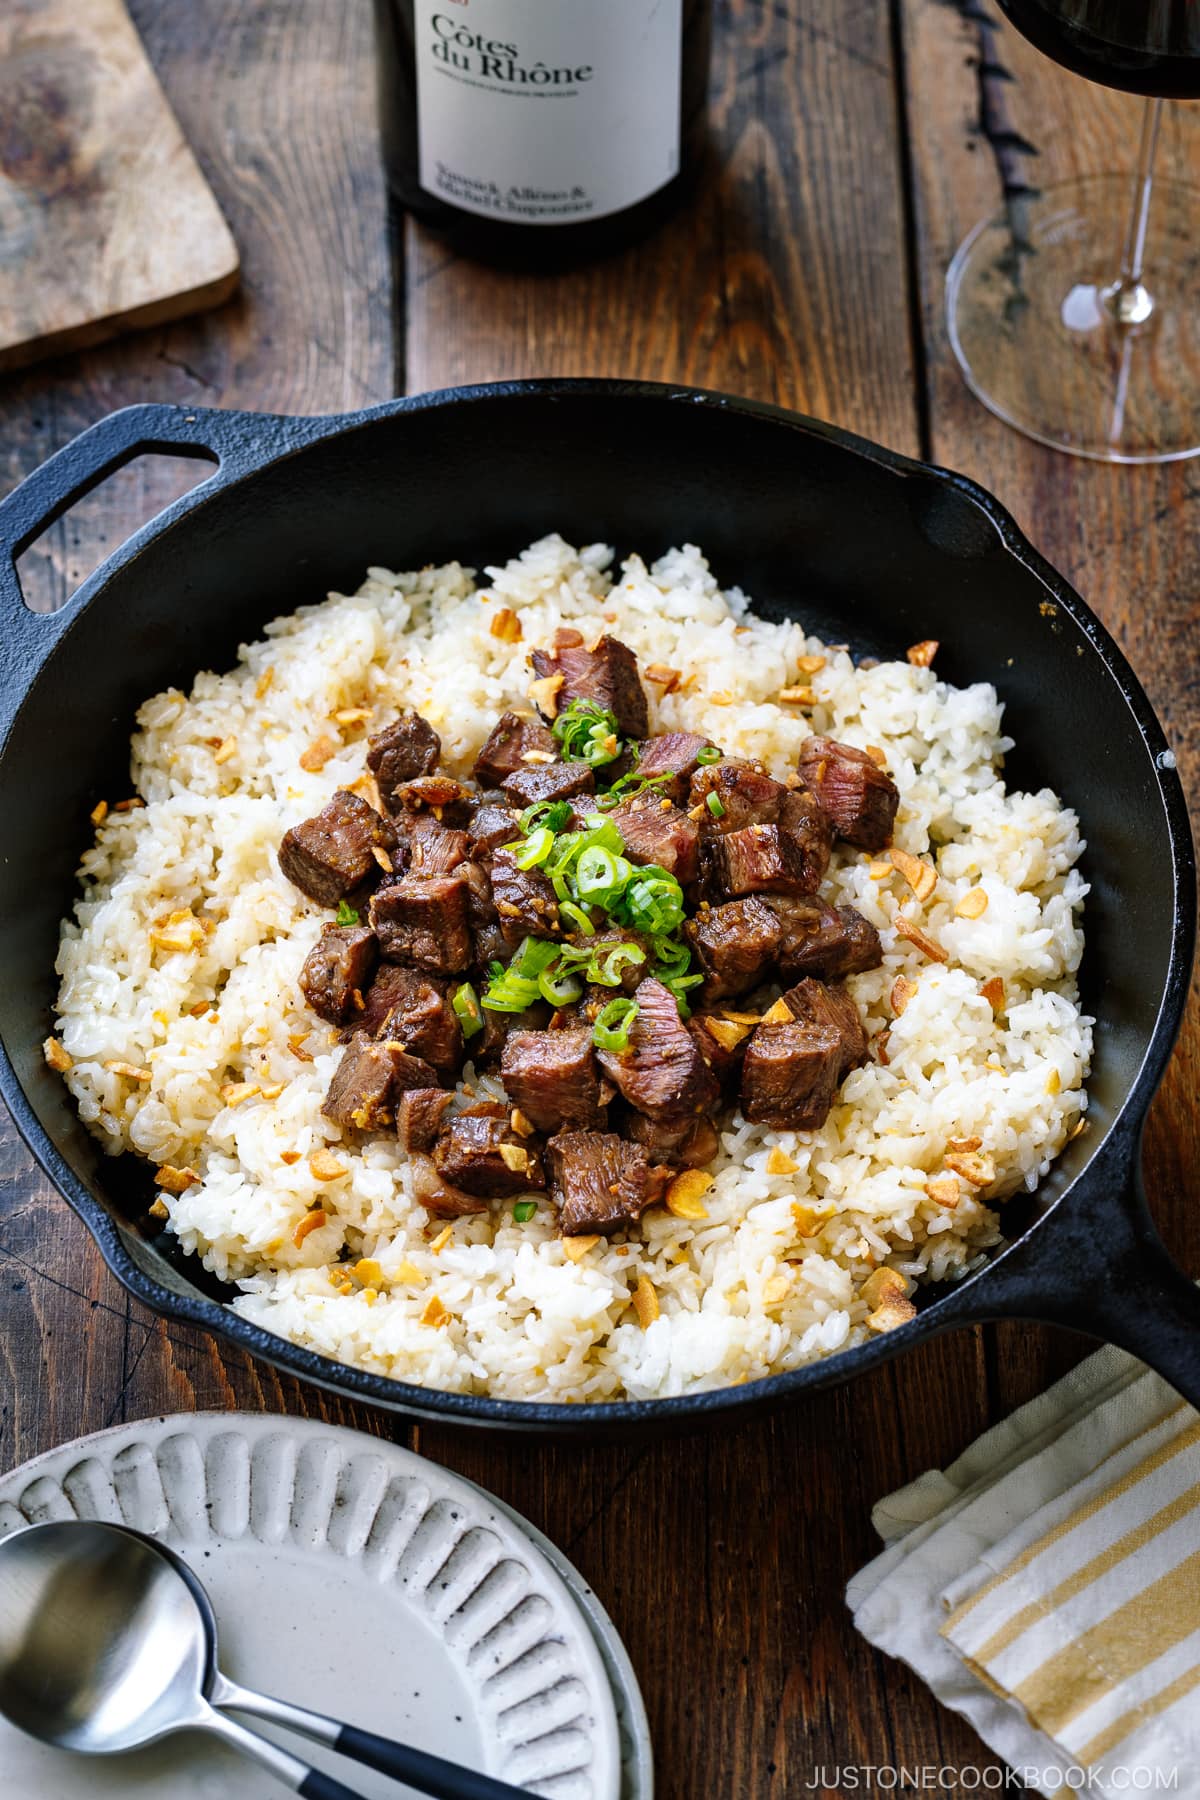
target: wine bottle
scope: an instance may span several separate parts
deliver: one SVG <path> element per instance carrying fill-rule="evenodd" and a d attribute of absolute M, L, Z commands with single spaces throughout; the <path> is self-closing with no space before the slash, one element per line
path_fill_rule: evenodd
<path fill-rule="evenodd" d="M 681 198 L 702 157 L 713 0 L 376 0 L 381 125 L 389 186 L 401 204 L 467 254 L 500 261 L 556 261 L 613 249 L 656 224 Z"/>

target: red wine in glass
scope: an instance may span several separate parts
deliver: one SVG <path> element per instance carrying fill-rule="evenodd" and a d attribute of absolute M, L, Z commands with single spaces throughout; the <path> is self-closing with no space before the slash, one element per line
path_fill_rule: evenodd
<path fill-rule="evenodd" d="M 1002 211 L 973 230 L 955 257 L 947 276 L 947 310 L 951 344 L 969 385 L 984 404 L 1008 423 L 1056 449 L 1108 462 L 1159 462 L 1200 454 L 1200 193 L 1183 185 L 1152 182 L 1164 100 L 1200 98 L 1200 0 L 995 0 L 1002 12 L 1033 45 L 1063 67 L 1097 84 L 1146 96 L 1130 210 L 1129 176 L 1085 176 L 1041 190 L 1028 186 L 1007 193 Z M 986 58 L 996 59 L 996 26 L 972 11 Z M 1020 83 L 1011 89 L 1019 120 Z"/>
<path fill-rule="evenodd" d="M 1000 8 L 1040 51 L 1074 72 L 1094 82 L 1146 96 L 1179 99 L 1200 97 L 1200 4 L 1195 0 L 999 0 Z"/>

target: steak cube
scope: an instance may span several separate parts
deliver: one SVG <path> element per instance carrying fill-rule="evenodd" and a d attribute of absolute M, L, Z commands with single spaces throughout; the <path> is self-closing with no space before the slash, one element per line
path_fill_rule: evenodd
<path fill-rule="evenodd" d="M 364 1032 L 356 1032 L 346 1047 L 321 1107 L 324 1115 L 340 1125 L 366 1131 L 386 1129 L 394 1123 L 396 1098 L 406 1088 L 436 1086 L 436 1073 L 428 1064 L 406 1052 L 400 1044 L 372 1039 Z"/>
<path fill-rule="evenodd" d="M 540 801 L 577 798 L 595 793 L 595 778 L 592 768 L 583 760 L 525 767 L 505 778 L 502 784 L 503 791 L 512 804 L 522 809 Z"/>
<path fill-rule="evenodd" d="M 757 824 L 774 824 L 778 820 L 782 803 L 789 790 L 755 763 L 727 757 L 718 762 L 698 767 L 690 780 L 688 810 L 705 831 L 726 834 Z"/>
<path fill-rule="evenodd" d="M 501 1080 L 510 1099 L 539 1131 L 552 1132 L 567 1127 L 593 1127 L 604 1120 L 600 1078 L 589 1030 L 584 1028 L 549 1031 L 510 1031 L 505 1041 L 500 1064 Z"/>
<path fill-rule="evenodd" d="M 545 1187 L 545 1178 L 538 1152 L 530 1140 L 520 1138 L 510 1127 L 506 1109 L 491 1102 L 466 1109 L 450 1120 L 439 1135 L 433 1154 L 434 1164 L 441 1178 L 461 1191 L 480 1198 L 506 1198 Z"/>
<path fill-rule="evenodd" d="M 362 1010 L 364 993 L 368 986 L 378 953 L 378 946 L 373 933 L 364 926 L 344 927 L 326 924 L 320 937 L 306 959 L 298 981 L 308 1003 L 319 1016 L 333 1024 L 340 1025 Z"/>
<path fill-rule="evenodd" d="M 411 968 L 384 963 L 367 992 L 359 1023 L 373 1035 L 399 1042 L 413 1054 L 422 1058 L 442 1075 L 454 1077 L 463 1059 L 464 1049 L 462 1031 L 447 994 L 447 983 Z"/>
<path fill-rule="evenodd" d="M 393 825 L 358 796 L 339 789 L 319 814 L 287 830 L 277 853 L 281 870 L 288 879 L 319 904 L 330 906 L 379 878 L 386 864 L 389 868 L 397 840 Z"/>
<path fill-rule="evenodd" d="M 410 819 L 402 815 L 398 820 L 402 841 L 407 847 L 406 872 L 415 875 L 441 875 L 453 873 L 466 860 L 468 852 L 468 835 L 465 831 L 448 827 L 426 813 Z"/>
<path fill-rule="evenodd" d="M 820 878 L 802 852 L 780 826 L 759 824 L 748 826 L 719 838 L 713 845 L 709 892 L 714 887 L 730 898 L 758 892 L 769 892 L 797 895 L 813 892 Z"/>
<path fill-rule="evenodd" d="M 671 992 L 656 979 L 646 978 L 634 992 L 638 1009 L 631 1022 L 628 1048 L 622 1052 L 598 1050 L 600 1067 L 630 1104 L 653 1119 L 694 1117 L 713 1105 L 719 1092 L 716 1080 L 679 1015 L 677 1003 Z"/>
<path fill-rule="evenodd" d="M 781 997 L 796 1019 L 815 1028 L 832 1029 L 838 1033 L 841 1047 L 839 1080 L 867 1058 L 868 1040 L 856 1005 L 848 990 L 843 985 L 829 985 L 814 979 L 804 979 Z"/>
<path fill-rule="evenodd" d="M 539 709 L 551 720 L 563 712 L 573 699 L 588 700 L 615 715 L 619 732 L 627 738 L 644 738 L 648 732 L 648 704 L 639 676 L 636 656 L 629 647 L 605 634 L 593 648 L 559 642 L 552 650 L 535 649 L 529 658 L 538 679 L 563 677 L 554 695 L 553 706 Z"/>
<path fill-rule="evenodd" d="M 451 974 L 466 970 L 472 961 L 473 949 L 468 917 L 468 883 L 461 874 L 438 876 L 408 875 L 382 889 L 371 898 L 370 918 L 384 958 L 435 973 Z"/>
<path fill-rule="evenodd" d="M 815 1129 L 825 1123 L 841 1080 L 843 1045 L 842 1036 L 837 1027 L 793 1020 L 789 1023 L 759 1024 L 748 1042 L 742 1067 L 741 1107 L 746 1119 L 778 1129 Z"/>
<path fill-rule="evenodd" d="M 776 954 L 780 974 L 786 982 L 808 975 L 831 979 L 879 967 L 883 957 L 878 931 L 864 916 L 851 906 L 835 907 L 817 902 L 779 898 L 768 903 L 781 924 L 782 938 Z"/>
<path fill-rule="evenodd" d="M 645 778 L 670 777 L 664 781 L 659 780 L 652 791 L 657 796 L 667 798 L 681 807 L 687 803 L 690 779 L 699 766 L 698 758 L 701 751 L 715 748 L 707 738 L 690 732 L 669 732 L 646 740 L 640 745 L 640 755 L 636 766 L 638 776 Z"/>
<path fill-rule="evenodd" d="M 431 1151 L 442 1124 L 443 1116 L 453 1097 L 451 1090 L 437 1088 L 411 1088 L 401 1093 L 396 1100 L 396 1132 L 401 1148 L 410 1153 L 427 1153 Z"/>
<path fill-rule="evenodd" d="M 899 800 L 898 787 L 868 754 L 832 739 L 814 736 L 804 744 L 798 763 L 801 778 L 833 820 L 838 836 L 867 851 L 880 851 L 890 842 Z"/>
<path fill-rule="evenodd" d="M 771 970 L 783 936 L 779 917 L 765 901 L 753 897 L 723 905 L 703 908 L 685 925 L 685 934 L 705 975 L 704 994 L 707 1001 L 743 994 L 766 980 Z"/>
<path fill-rule="evenodd" d="M 511 849 L 503 846 L 494 853 L 491 875 L 493 897 L 501 927 L 510 946 L 514 948 L 525 935 L 547 938 L 558 936 L 562 928 L 555 891 L 548 879 L 535 869 L 524 871 L 517 867 Z"/>
<path fill-rule="evenodd" d="M 707 1118 L 696 1118 L 677 1121 L 654 1120 L 633 1109 L 628 1109 L 622 1122 L 623 1133 L 633 1142 L 641 1145 L 654 1161 L 675 1168 L 702 1168 L 714 1159 L 719 1149 L 719 1139 L 716 1129 Z"/>
<path fill-rule="evenodd" d="M 488 802 L 478 807 L 467 829 L 469 853 L 473 859 L 488 861 L 497 849 L 518 839 L 522 835 L 517 817 L 508 807 Z"/>
<path fill-rule="evenodd" d="M 421 1206 L 434 1217 L 451 1220 L 487 1212 L 486 1202 L 448 1185 L 442 1180 L 431 1155 L 418 1151 L 411 1151 L 409 1163 L 414 1196 Z"/>
<path fill-rule="evenodd" d="M 637 1221 L 645 1209 L 661 1199 L 671 1170 L 651 1164 L 645 1149 L 614 1134 L 589 1131 L 571 1131 L 554 1136 L 547 1146 L 550 1163 L 552 1195 L 558 1207 L 561 1232 L 566 1236 L 613 1232 Z"/>
<path fill-rule="evenodd" d="M 550 730 L 537 718 L 508 710 L 500 717 L 476 758 L 473 770 L 474 778 L 482 785 L 499 787 L 512 775 L 523 769 L 559 761 L 559 747 Z M 534 761 L 525 760 L 531 754 Z"/>
<path fill-rule="evenodd" d="M 699 872 L 700 831 L 697 825 L 681 810 L 652 793 L 647 796 L 640 796 L 620 802 L 608 815 L 622 837 L 629 860 L 636 863 L 657 865 L 673 875 L 684 887 L 694 882 Z"/>
<path fill-rule="evenodd" d="M 438 734 L 417 712 L 409 711 L 368 739 L 367 766 L 375 776 L 382 800 L 389 811 L 393 810 L 392 797 L 397 786 L 433 771 L 439 759 L 441 746 Z"/>

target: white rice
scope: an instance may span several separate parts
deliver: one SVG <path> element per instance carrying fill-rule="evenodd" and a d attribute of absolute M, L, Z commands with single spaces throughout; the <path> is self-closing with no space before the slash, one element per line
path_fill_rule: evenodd
<path fill-rule="evenodd" d="M 1082 947 L 1078 820 L 1053 792 L 1008 793 L 1002 778 L 1002 708 L 990 684 L 957 689 L 905 661 L 856 670 L 845 651 L 754 617 L 737 589 L 721 592 L 700 551 L 685 545 L 649 568 L 633 556 L 614 577 L 603 545 L 577 551 L 551 535 L 477 585 L 458 564 L 401 574 L 374 567 L 360 590 L 274 621 L 231 670 L 152 697 L 139 712 L 131 774 L 144 808 L 108 813 L 80 867 L 85 889 L 59 950 L 61 1038 L 74 1063 L 67 1079 L 85 1121 L 113 1154 L 127 1150 L 200 1176 L 184 1193 L 161 1196 L 180 1241 L 237 1289 L 237 1312 L 337 1360 L 439 1388 L 572 1402 L 667 1395 L 761 1378 L 859 1343 L 889 1322 L 871 1275 L 884 1263 L 914 1283 L 962 1276 L 1000 1239 L 996 1203 L 1040 1179 L 1085 1110 L 1092 1021 L 1080 1015 L 1075 980 Z M 888 1029 L 887 1054 L 851 1074 L 821 1131 L 777 1132 L 730 1118 L 700 1221 L 654 1208 L 635 1231 L 569 1260 L 544 1196 L 531 1223 L 514 1223 L 511 1202 L 445 1229 L 414 1200 L 403 1155 L 387 1136 L 349 1142 L 319 1111 L 340 1050 L 305 1004 L 296 975 L 327 917 L 280 874 L 276 853 L 283 831 L 363 776 L 365 738 L 402 706 L 416 706 L 442 735 L 444 767 L 463 774 L 502 709 L 528 703 L 527 651 L 565 622 L 609 629 L 651 662 L 683 672 L 674 693 L 648 683 L 653 730 L 690 728 L 784 775 L 811 728 L 883 753 L 902 794 L 895 844 L 937 863 L 938 887 L 926 904 L 864 854 L 840 848 L 822 893 L 858 907 L 881 931 L 885 965 L 849 983 L 872 1039 Z M 996 1173 L 987 1186 L 938 1182 L 951 1141 L 978 1138 Z M 169 952 L 150 938 L 169 913 L 190 911 L 204 925 L 196 947 Z M 903 912 L 949 952 L 939 965 L 894 929 Z M 300 755 L 322 735 L 337 748 L 318 772 L 301 769 Z M 660 1313 L 645 1329 L 631 1297 L 645 1276 Z M 330 1147 L 346 1173 L 321 1182 L 308 1158 Z M 980 918 L 955 916 L 956 902 L 977 887 L 988 897 Z M 294 1245 L 295 1227 L 318 1200 L 328 1221 Z M 503 607 L 521 621 L 516 644 L 489 629 Z M 900 974 L 917 989 L 898 1018 L 889 997 Z M 813 687 L 815 708 L 776 700 L 800 682 Z M 1007 1008 L 995 1012 L 981 985 L 1002 977 Z M 279 1094 L 221 1097 L 238 1083 Z M 826 657 L 816 674 L 797 673 L 803 655 Z M 339 724 L 333 715 L 362 707 L 372 719 Z M 502 1091 L 465 1070 L 482 1096 Z"/>

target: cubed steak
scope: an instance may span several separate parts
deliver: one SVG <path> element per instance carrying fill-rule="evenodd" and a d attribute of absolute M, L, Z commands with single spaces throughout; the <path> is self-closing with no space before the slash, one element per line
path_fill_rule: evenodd
<path fill-rule="evenodd" d="M 443 1180 L 464 1192 L 485 1199 L 510 1197 L 545 1187 L 545 1176 L 535 1144 L 512 1131 L 507 1109 L 497 1103 L 480 1103 L 453 1116 L 439 1134 L 433 1152 L 434 1164 Z"/>
<path fill-rule="evenodd" d="M 325 926 L 320 937 L 306 959 L 300 974 L 299 983 L 309 1005 L 321 1017 L 336 1026 L 361 1013 L 378 953 L 378 945 L 372 931 L 362 926 L 341 927 L 331 924 Z"/>
<path fill-rule="evenodd" d="M 828 738 L 815 736 L 804 743 L 799 760 L 799 773 L 804 783 L 832 818 L 838 835 L 858 848 L 876 852 L 890 844 L 899 798 L 898 788 L 889 775 L 867 753 Z"/>
<path fill-rule="evenodd" d="M 395 1111 L 397 1137 L 401 1148 L 410 1154 L 431 1152 L 441 1127 L 444 1114 L 454 1096 L 452 1091 L 440 1088 L 414 1088 L 403 1091 L 397 1098 Z"/>
<path fill-rule="evenodd" d="M 444 825 L 429 813 L 414 815 L 397 815 L 397 824 L 402 846 L 406 853 L 405 872 L 415 875 L 441 875 L 453 873 L 468 858 L 468 832 Z"/>
<path fill-rule="evenodd" d="M 517 1032 L 541 1032 L 549 1027 L 554 1011 L 546 1002 L 538 1001 L 521 1012 L 507 1013 L 483 1007 L 483 1031 L 471 1039 L 468 1046 L 468 1056 L 477 1068 L 492 1068 L 499 1064 L 507 1038 Z"/>
<path fill-rule="evenodd" d="M 529 659 L 539 681 L 562 677 L 550 703 L 539 707 L 545 717 L 552 721 L 575 699 L 590 701 L 615 715 L 619 732 L 625 737 L 640 739 L 648 735 L 648 707 L 634 652 L 619 640 L 603 635 L 593 648 L 560 642 L 552 649 L 534 649 Z"/>
<path fill-rule="evenodd" d="M 754 896 L 723 905 L 703 906 L 687 923 L 684 931 L 705 977 L 703 995 L 708 1002 L 743 994 L 766 980 L 771 971 L 783 936 L 780 920 L 771 906 Z"/>
<path fill-rule="evenodd" d="M 513 805 L 523 809 L 538 802 L 565 799 L 571 800 L 595 793 L 595 778 L 592 768 L 584 761 L 571 761 L 532 766 L 520 769 L 504 779 L 501 785 L 504 793 Z"/>
<path fill-rule="evenodd" d="M 512 775 L 524 768 L 547 765 L 559 760 L 559 747 L 550 730 L 540 719 L 514 711 L 506 711 L 498 720 L 475 760 L 473 771 L 476 781 L 485 786 L 499 787 Z"/>
<path fill-rule="evenodd" d="M 832 1028 L 838 1032 L 841 1046 L 840 1078 L 867 1059 L 868 1040 L 856 1005 L 848 990 L 842 984 L 829 984 L 807 977 L 783 994 L 782 999 L 797 1020 L 815 1027 Z"/>
<path fill-rule="evenodd" d="M 428 1063 L 408 1053 L 400 1043 L 371 1039 L 365 1031 L 355 1033 L 345 1048 L 321 1108 L 323 1115 L 340 1125 L 364 1131 L 384 1130 L 394 1124 L 396 1099 L 404 1089 L 437 1086 L 436 1073 Z"/>
<path fill-rule="evenodd" d="M 695 1117 L 714 1104 L 718 1096 L 718 1084 L 681 1018 L 674 995 L 660 982 L 650 977 L 640 983 L 634 994 L 638 1009 L 631 1022 L 628 1048 L 621 1052 L 598 1050 L 599 1065 L 626 1100 L 638 1110 L 656 1119 Z"/>
<path fill-rule="evenodd" d="M 624 800 L 611 810 L 608 816 L 622 837 L 629 860 L 638 864 L 652 864 L 667 870 L 685 887 L 693 883 L 698 875 L 700 835 L 698 826 L 681 810 L 652 790 L 647 794 Z"/>
<path fill-rule="evenodd" d="M 713 844 L 706 891 L 734 898 L 756 893 L 771 893 L 800 896 L 816 891 L 828 859 L 813 855 L 811 848 L 786 831 L 781 824 L 755 824 L 719 838 Z"/>
<path fill-rule="evenodd" d="M 844 1076 L 865 1055 L 866 1039 L 854 1004 L 847 992 L 808 979 L 784 997 L 793 1020 L 759 1024 L 750 1039 L 744 1056 L 741 1084 L 741 1106 L 747 1119 L 779 1129 L 815 1129 L 824 1124 Z"/>
<path fill-rule="evenodd" d="M 609 1234 L 637 1222 L 647 1207 L 661 1200 L 671 1170 L 652 1164 L 644 1148 L 611 1133 L 571 1131 L 555 1135 L 547 1146 L 551 1175 L 551 1194 L 558 1207 L 562 1235 Z"/>
<path fill-rule="evenodd" d="M 493 855 L 491 875 L 493 897 L 500 923 L 506 939 L 514 949 L 525 935 L 547 938 L 558 936 L 561 928 L 557 899 L 551 883 L 536 869 L 526 871 L 517 868 L 512 850 L 503 846 Z"/>
<path fill-rule="evenodd" d="M 654 1161 L 677 1169 L 706 1167 L 713 1159 L 719 1150 L 719 1139 L 716 1129 L 706 1117 L 680 1120 L 655 1120 L 633 1109 L 627 1109 L 621 1123 L 623 1134 L 631 1141 L 641 1145 Z"/>
<path fill-rule="evenodd" d="M 767 902 L 780 922 L 782 937 L 775 954 L 781 979 L 792 982 L 805 975 L 833 979 L 879 967 L 882 962 L 882 951 L 878 930 L 851 905 L 837 907 L 816 901 L 794 900 L 778 897 Z"/>
<path fill-rule="evenodd" d="M 396 787 L 433 771 L 437 767 L 441 746 L 439 736 L 423 717 L 414 711 L 408 711 L 368 740 L 367 765 L 374 775 L 384 804 L 392 811 L 392 797 Z"/>
<path fill-rule="evenodd" d="M 741 1066 L 751 1027 L 743 1021 L 732 1019 L 722 1012 L 698 1012 L 687 1021 L 687 1026 L 705 1061 L 722 1087 L 732 1089 L 736 1086 L 740 1077 Z"/>
<path fill-rule="evenodd" d="M 454 1188 L 444 1181 L 437 1169 L 431 1155 L 414 1150 L 409 1157 L 409 1167 L 414 1197 L 424 1209 L 438 1219 L 451 1220 L 487 1212 L 486 1201 Z"/>
<path fill-rule="evenodd" d="M 592 1128 L 603 1123 L 602 1085 L 589 1030 L 583 1027 L 554 1030 L 509 1032 L 504 1043 L 500 1067 L 501 1080 L 510 1099 L 536 1129 L 548 1133 L 567 1128 Z"/>
<path fill-rule="evenodd" d="M 753 762 L 727 758 L 717 762 L 700 766 L 692 776 L 689 788 L 688 810 L 705 831 L 724 835 L 750 826 L 776 823 L 788 789 Z"/>
<path fill-rule="evenodd" d="M 468 918 L 468 883 L 460 873 L 442 876 L 410 875 L 389 884 L 371 898 L 370 919 L 385 959 L 419 968 L 432 973 L 451 974 L 466 970 L 472 961 L 473 947 Z"/>
<path fill-rule="evenodd" d="M 367 992 L 359 1023 L 373 1035 L 402 1043 L 412 1054 L 421 1057 L 446 1078 L 456 1075 L 464 1056 L 463 1034 L 449 997 L 452 984 L 412 968 L 384 962 Z"/>
<path fill-rule="evenodd" d="M 690 779 L 700 765 L 698 760 L 701 752 L 716 749 L 706 737 L 690 732 L 670 732 L 642 741 L 636 767 L 637 777 L 655 780 L 654 793 L 681 806 L 687 805 Z"/>
<path fill-rule="evenodd" d="M 398 839 L 392 824 L 360 797 L 345 790 L 338 790 L 320 813 L 287 830 L 281 842 L 278 857 L 281 870 L 290 881 L 319 904 L 330 906 L 381 878 L 390 861 Z"/>
<path fill-rule="evenodd" d="M 517 815 L 506 806 L 489 801 L 478 806 L 467 828 L 469 854 L 474 860 L 489 861 L 496 850 L 520 838 L 521 832 Z"/>

